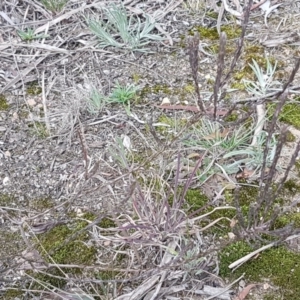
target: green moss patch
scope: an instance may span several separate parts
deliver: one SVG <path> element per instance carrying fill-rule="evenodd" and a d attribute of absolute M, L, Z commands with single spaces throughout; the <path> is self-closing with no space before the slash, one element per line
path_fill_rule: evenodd
<path fill-rule="evenodd" d="M 262 253 L 258 257 L 254 258 L 240 267 L 232 274 L 230 269 L 228 267 L 231 263 L 251 252 L 254 250 L 247 244 L 243 242 L 237 242 L 225 248 L 220 255 L 220 275 L 225 277 L 236 278 L 245 273 L 245 278 L 252 282 L 263 282 L 266 277 L 274 284 L 280 288 L 277 292 L 277 296 L 271 299 L 280 299 L 291 300 L 300 299 L 300 254 L 294 253 L 284 247 L 273 248 Z"/>
<path fill-rule="evenodd" d="M 296 103 L 290 103 L 292 104 L 287 104 L 285 105 L 280 113 L 279 118 L 279 120 L 287 124 L 292 125 L 296 128 L 299 129 L 300 129 L 300 104 Z"/>
<path fill-rule="evenodd" d="M 285 192 L 289 192 L 290 195 L 294 196 L 299 193 L 300 193 L 300 184 L 299 184 L 294 180 L 291 179 L 287 180 L 284 184 L 284 186 Z"/>
<path fill-rule="evenodd" d="M 209 201 L 208 197 L 200 190 L 196 189 L 189 189 L 186 194 L 185 199 L 186 201 L 185 206 L 187 210 L 188 213 L 190 213 L 198 210 L 205 207 Z"/>
<path fill-rule="evenodd" d="M 8 104 L 5 96 L 1 94 L 0 95 L 0 111 L 3 111 L 8 109 L 9 108 L 9 104 Z"/>
<path fill-rule="evenodd" d="M 88 233 L 82 233 L 76 236 L 76 232 L 88 224 L 85 222 L 78 222 L 75 228 L 70 228 L 66 225 L 57 226 L 45 234 L 40 238 L 40 242 L 44 250 L 42 248 L 42 254 L 47 257 L 47 253 L 49 253 L 55 262 L 61 264 L 80 264 L 89 265 L 94 261 L 96 252 L 94 247 L 88 247 L 85 243 L 88 239 Z M 74 235 L 74 237 L 70 237 Z"/>
<path fill-rule="evenodd" d="M 143 98 L 149 94 L 155 94 L 165 96 L 177 96 L 181 101 L 188 100 L 188 98 L 195 90 L 195 88 L 193 82 L 188 81 L 183 87 L 174 88 L 164 84 L 157 84 L 153 86 L 146 85 L 138 94 L 139 97 L 143 99 Z"/>
<path fill-rule="evenodd" d="M 16 199 L 13 195 L 2 193 L 4 194 L 0 194 L 0 206 L 11 206 L 11 205 Z"/>
<path fill-rule="evenodd" d="M 43 212 L 44 211 L 53 207 L 54 207 L 55 203 L 54 203 L 53 199 L 52 199 L 48 197 L 44 197 L 46 198 L 42 198 L 31 200 L 29 202 L 30 207 Z"/>
<path fill-rule="evenodd" d="M 287 131 L 286 142 L 291 143 L 291 142 L 295 142 L 296 140 L 295 134 L 294 136 L 290 131 Z"/>
<path fill-rule="evenodd" d="M 42 88 L 39 86 L 38 82 L 33 82 L 31 83 L 27 86 L 26 91 L 27 95 L 40 95 L 42 92 Z"/>
<path fill-rule="evenodd" d="M 89 234 L 83 231 L 77 234 L 80 230 L 86 227 L 87 222 L 83 221 L 78 221 L 71 225 L 73 226 L 61 225 L 57 226 L 39 237 L 39 242 L 37 246 L 38 250 L 45 260 L 50 263 L 80 265 L 88 266 L 93 264 L 96 258 L 97 249 L 93 246 L 89 246 L 86 244 L 89 239 Z M 30 274 L 40 281 L 44 284 L 62 288 L 66 284 L 65 275 L 64 273 L 71 274 L 82 274 L 82 268 L 53 268 L 47 271 L 49 275 L 41 274 Z M 63 278 L 53 277 L 55 276 L 59 276 Z"/>
<path fill-rule="evenodd" d="M 219 34 L 216 27 L 210 28 L 201 26 L 197 26 L 193 28 L 189 31 L 189 35 L 194 35 L 195 32 L 199 32 L 200 36 L 200 38 L 212 40 L 218 40 L 219 38 Z M 228 39 L 232 39 L 237 38 L 240 36 L 242 31 L 241 28 L 235 25 L 223 25 L 225 26 L 221 26 L 221 32 L 225 32 L 227 36 Z"/>
<path fill-rule="evenodd" d="M 237 112 L 233 112 L 225 118 L 224 121 L 229 122 L 234 122 L 238 120 L 238 116 L 239 116 Z"/>
<path fill-rule="evenodd" d="M 24 293 L 20 288 L 20 290 L 16 289 L 7 289 L 4 294 L 3 297 L 4 297 L 3 299 L 11 300 L 18 299 L 22 299 L 22 297 Z"/>
<path fill-rule="evenodd" d="M 169 127 L 165 126 L 157 126 L 156 128 L 158 132 L 164 135 L 166 135 L 170 133 L 171 131 L 171 136 L 172 136 L 174 131 L 177 131 L 184 126 L 187 122 L 187 120 L 185 119 L 181 119 L 174 117 L 169 117 L 165 114 L 163 114 L 159 116 L 157 120 L 158 122 L 164 124 L 169 125 Z"/>

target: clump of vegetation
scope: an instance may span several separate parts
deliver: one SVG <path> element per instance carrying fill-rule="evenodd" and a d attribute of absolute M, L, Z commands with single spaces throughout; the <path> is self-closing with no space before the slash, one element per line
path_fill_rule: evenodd
<path fill-rule="evenodd" d="M 45 123 L 41 122 L 35 122 L 33 123 L 28 125 L 28 126 L 30 129 L 31 134 L 36 136 L 41 139 L 44 139 L 48 137 L 49 136 L 49 132 L 48 131 Z"/>
<path fill-rule="evenodd" d="M 90 30 L 96 35 L 99 40 L 99 46 L 103 48 L 110 46 L 123 49 L 127 49 L 131 51 L 135 51 L 146 52 L 150 50 L 144 47 L 154 41 L 162 41 L 163 37 L 158 34 L 151 33 L 155 27 L 155 23 L 154 19 L 145 14 L 145 20 L 143 23 L 139 16 L 134 17 L 132 14 L 129 18 L 126 11 L 123 6 L 110 5 L 109 7 L 105 8 L 105 14 L 107 19 L 107 23 L 101 20 L 91 19 L 87 20 Z"/>
<path fill-rule="evenodd" d="M 109 104 L 122 104 L 127 112 L 130 113 L 130 101 L 136 97 L 139 87 L 132 84 L 128 84 L 124 86 L 117 83 L 115 87 L 112 90 L 109 96 L 105 96 L 103 93 L 99 92 L 94 88 L 91 93 L 89 98 L 87 99 L 88 103 L 88 108 L 89 112 L 94 114 L 101 112 L 104 107 Z"/>
<path fill-rule="evenodd" d="M 107 96 L 93 90 L 88 100 L 89 111 L 97 115 L 106 105 L 118 103 L 125 106 L 129 115 L 131 102 L 146 92 L 160 94 L 173 95 L 180 100 L 195 93 L 200 112 L 184 112 L 188 118 L 178 121 L 163 114 L 157 117 L 159 122 L 169 125 L 172 130 L 187 124 L 183 137 L 175 129 L 171 140 L 166 137 L 162 140 L 156 136 L 154 128 L 163 133 L 163 126 L 152 126 L 141 121 L 135 128 L 138 135 L 143 137 L 148 147 L 138 145 L 137 149 L 123 137 L 115 139 L 115 144 L 109 148 L 110 154 L 107 160 L 99 159 L 101 171 L 97 174 L 93 173 L 94 153 L 87 153 L 88 145 L 84 139 L 85 127 L 81 126 L 78 132 L 84 154 L 86 185 L 72 181 L 73 187 L 83 195 L 88 190 L 87 196 L 95 188 L 106 193 L 100 200 L 104 200 L 100 217 L 87 213 L 67 224 L 59 225 L 39 236 L 36 247 L 48 264 L 47 274 L 39 269 L 28 272 L 38 283 L 29 287 L 60 293 L 68 287 L 90 284 L 93 295 L 99 291 L 93 283 L 101 285 L 99 298 L 129 298 L 134 300 L 167 297 L 170 289 L 176 285 L 185 286 L 188 294 L 195 282 L 208 281 L 217 274 L 218 266 L 213 248 L 220 251 L 220 275 L 229 276 L 228 264 L 270 241 L 276 246 L 292 233 L 290 221 L 299 226 L 299 214 L 281 211 L 282 197 L 282 187 L 292 195 L 298 193 L 298 184 L 286 181 L 288 172 L 295 161 L 294 155 L 282 181 L 275 185 L 274 178 L 285 135 L 276 133 L 277 115 L 285 101 L 283 91 L 278 96 L 273 120 L 263 119 L 269 125 L 260 130 L 248 116 L 242 121 L 243 115 L 237 113 L 241 107 L 230 102 L 228 84 L 233 75 L 241 83 L 244 78 L 244 91 L 263 98 L 273 88 L 276 64 L 262 56 L 261 48 L 252 47 L 250 51 L 255 52 L 257 56 L 247 53 L 245 63 L 250 64 L 234 75 L 234 71 L 241 56 L 250 10 L 250 5 L 243 13 L 242 27 L 234 25 L 223 26 L 218 51 L 216 76 L 206 80 L 205 85 L 199 78 L 199 38 L 215 41 L 220 37 L 216 28 L 195 28 L 188 46 L 193 83 L 187 78 L 187 84 L 180 87 L 158 84 L 139 91 L 137 86 L 116 84 Z M 155 20 L 146 14 L 130 15 L 123 6 L 110 5 L 102 8 L 101 21 L 93 19 L 87 21 L 92 32 L 97 36 L 100 47 L 115 47 L 122 50 L 148 52 L 147 46 L 153 41 L 162 41 L 162 34 L 155 32 Z M 300 272 L 296 263 L 298 256 L 294 256 L 284 248 L 277 247 L 260 255 L 243 266 L 249 280 L 261 280 L 261 268 L 284 292 L 295 287 L 284 282 L 275 282 L 280 276 L 274 266 L 288 274 L 290 270 L 280 267 L 279 258 L 290 268 L 299 276 Z M 235 241 L 222 250 L 206 231 L 215 233 L 215 224 L 225 233 L 235 233 Z M 225 62 L 227 46 L 226 35 L 230 40 L 240 37 L 229 66 Z M 39 203 L 32 201 L 32 208 L 42 211 L 53 206 L 50 199 L 40 199 Z M 143 135 L 144 125 L 149 128 L 159 146 L 150 144 Z M 204 183 L 213 190 L 215 197 L 209 199 L 204 192 Z M 23 38 L 30 40 L 35 38 L 30 30 Z M 34 129 L 43 131 L 42 124 L 35 122 Z M 199 89 L 207 84 L 212 88 L 208 92 Z M 46 3 L 61 3 L 64 1 L 42 0 Z M 177 159 L 174 164 L 174 154 L 180 146 Z M 139 76 L 134 74 L 132 80 L 137 84 Z M 229 112 L 223 119 L 223 107 Z M 76 126 L 82 118 L 73 118 Z M 89 297 L 68 295 L 75 299 Z M 40 88 L 31 94 L 36 95 L 42 92 Z M 59 11 L 62 7 L 52 7 L 52 11 Z M 292 274 L 288 282 L 296 282 Z M 252 74 L 245 79 L 245 70 Z M 260 267 L 252 267 L 251 263 L 257 263 Z M 94 7 L 89 12 L 94 13 L 98 8 Z M 176 86 L 177 81 L 167 80 Z M 227 186 L 235 191 L 228 193 Z M 112 197 L 105 197 L 110 190 Z M 250 265 L 254 273 L 246 269 Z M 203 237 L 209 241 L 202 244 Z M 98 180 L 104 184 L 98 187 Z M 94 138 L 89 135 L 88 142 Z M 255 136 L 258 140 L 252 144 Z M 254 182 L 252 176 L 259 179 Z M 180 291 L 183 298 L 185 291 Z"/>
<path fill-rule="evenodd" d="M 249 80 L 245 79 L 243 79 L 246 89 L 249 93 L 250 94 L 258 96 L 263 96 L 272 91 L 275 86 L 277 86 L 278 88 L 279 83 L 278 82 L 274 80 L 275 73 L 277 65 L 277 61 L 273 66 L 270 61 L 267 57 L 266 60 L 266 69 L 264 72 L 262 69 L 256 61 L 256 60 L 252 59 L 252 64 L 249 64 L 249 65 L 256 77 L 256 81 Z"/>
<path fill-rule="evenodd" d="M 29 95 L 40 95 L 42 93 L 42 89 L 39 85 L 38 82 L 33 82 L 29 84 L 26 89 L 26 93 Z"/>
<path fill-rule="evenodd" d="M 246 243 L 241 241 L 231 244 L 223 249 L 220 255 L 220 275 L 232 278 L 237 278 L 243 274 L 245 274 L 245 278 L 252 282 L 261 282 L 267 278 L 280 289 L 275 293 L 279 295 L 278 299 L 294 300 L 300 298 L 300 289 L 299 285 L 300 271 L 300 263 L 299 265 L 300 254 L 292 252 L 284 247 L 273 248 L 266 251 L 240 267 L 232 274 L 232 272 L 228 267 L 231 263 L 253 251 L 253 249 Z"/>
<path fill-rule="evenodd" d="M 89 240 L 89 234 L 81 230 L 87 226 L 87 222 L 83 221 L 79 221 L 71 225 L 59 225 L 39 237 L 38 245 L 37 246 L 40 253 L 46 261 L 54 265 L 55 266 L 57 264 L 61 266 L 48 271 L 49 275 L 45 274 L 38 274 L 35 278 L 44 284 L 62 288 L 67 282 L 67 280 L 64 273 L 76 274 L 80 274 L 82 269 L 80 268 L 64 268 L 63 265 L 76 265 L 87 266 L 92 265 L 96 258 L 97 249 L 93 245 L 89 246 L 85 243 Z M 62 278 L 56 278 L 50 275 L 60 276 Z M 77 232 L 81 232 L 78 235 Z"/>
<path fill-rule="evenodd" d="M 138 86 L 135 86 L 131 84 L 126 84 L 128 85 L 123 86 L 118 83 L 117 83 L 115 87 L 113 88 L 109 98 L 109 102 L 114 103 L 119 103 L 124 105 L 128 105 L 130 100 L 134 99 L 139 88 Z"/>
<path fill-rule="evenodd" d="M 40 35 L 33 33 L 35 32 L 34 29 L 29 28 L 25 30 L 18 30 L 17 32 L 20 37 L 23 41 L 25 41 L 29 42 L 36 39 L 44 38 L 48 37 L 48 35 L 38 34 Z"/>
<path fill-rule="evenodd" d="M 216 27 L 210 28 L 201 26 L 197 26 L 197 27 L 192 28 L 189 32 L 190 35 L 194 35 L 195 31 L 199 33 L 201 38 L 205 39 L 214 40 L 218 40 L 219 38 L 219 34 Z M 223 25 L 225 26 L 221 26 L 221 32 L 225 32 L 228 38 L 231 39 L 240 37 L 241 33 L 241 28 L 236 26 L 237 25 Z"/>
<path fill-rule="evenodd" d="M 1 110 L 3 111 L 8 109 L 9 108 L 9 104 L 7 102 L 6 97 L 2 94 L 0 94 L 0 112 Z"/>
<path fill-rule="evenodd" d="M 279 118 L 279 120 L 285 123 L 293 126 L 298 129 L 300 129 L 300 105 L 297 103 L 290 103 L 285 105 L 280 113 Z"/>
<path fill-rule="evenodd" d="M 67 4 L 68 0 L 40 0 L 41 2 L 45 7 L 45 8 L 54 13 L 58 13 L 62 11 L 66 4 Z"/>
<path fill-rule="evenodd" d="M 29 203 L 30 207 L 31 207 L 37 210 L 44 211 L 46 209 L 52 208 L 55 204 L 53 200 L 49 197 L 44 197 L 46 198 L 40 198 L 32 200 L 31 199 Z"/>

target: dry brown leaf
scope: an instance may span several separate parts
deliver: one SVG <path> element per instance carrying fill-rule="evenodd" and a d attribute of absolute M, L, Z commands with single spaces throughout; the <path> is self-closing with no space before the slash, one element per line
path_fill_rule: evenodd
<path fill-rule="evenodd" d="M 226 137 L 229 132 L 229 129 L 225 129 L 221 132 L 215 132 L 209 135 L 203 137 L 203 139 L 210 140 L 223 137 Z"/>
<path fill-rule="evenodd" d="M 239 295 L 238 296 L 233 299 L 235 300 L 244 300 L 249 293 L 252 288 L 255 287 L 256 287 L 257 284 L 251 284 L 247 286 L 239 293 Z"/>
<path fill-rule="evenodd" d="M 255 173 L 255 171 L 254 170 L 250 170 L 246 168 L 241 172 L 236 175 L 237 180 L 238 179 L 247 179 L 254 175 Z"/>
<path fill-rule="evenodd" d="M 195 153 L 191 153 L 186 157 L 189 159 L 195 158 L 199 158 L 202 156 L 198 153 L 194 152 Z"/>

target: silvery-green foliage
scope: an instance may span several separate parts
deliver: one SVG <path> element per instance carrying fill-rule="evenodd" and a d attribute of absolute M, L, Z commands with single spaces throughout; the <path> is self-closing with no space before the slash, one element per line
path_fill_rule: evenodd
<path fill-rule="evenodd" d="M 273 67 L 268 58 L 266 58 L 266 68 L 265 72 L 260 68 L 257 62 L 253 59 L 252 60 L 253 64 L 249 64 L 255 75 L 257 79 L 257 81 L 245 80 L 244 78 L 243 82 L 245 85 L 246 89 L 249 93 L 254 95 L 257 96 L 263 96 L 267 94 L 267 93 L 275 90 L 274 88 L 275 86 L 279 86 L 279 82 L 274 80 L 274 77 L 277 65 L 276 61 Z"/>
<path fill-rule="evenodd" d="M 163 37 L 158 34 L 151 34 L 151 33 L 155 27 L 155 20 L 147 14 L 144 15 L 146 21 L 142 21 L 139 16 L 128 16 L 124 7 L 113 4 L 103 10 L 108 21 L 92 19 L 88 19 L 87 22 L 91 31 L 99 38 L 99 46 L 103 48 L 108 46 L 144 52 L 149 50 L 143 47 L 147 45 L 152 41 L 162 41 Z"/>
<path fill-rule="evenodd" d="M 90 94 L 89 98 L 88 99 L 88 109 L 90 113 L 94 114 L 100 112 L 108 102 L 108 98 L 101 93 L 99 92 L 95 89 L 93 89 Z"/>
<path fill-rule="evenodd" d="M 203 161 L 203 166 L 210 168 L 206 173 L 212 175 L 212 174 L 221 172 L 229 175 L 237 173 L 242 165 L 252 170 L 259 170 L 263 164 L 263 155 L 267 134 L 265 131 L 261 131 L 257 139 L 255 146 L 251 146 L 251 142 L 255 129 L 254 127 L 241 126 L 233 128 L 228 131 L 218 122 L 204 118 L 201 125 L 196 126 L 191 134 L 191 137 L 184 141 L 185 145 L 198 150 L 205 150 L 207 153 L 207 159 Z M 272 136 L 269 152 L 267 158 L 267 165 L 269 166 L 273 161 L 277 144 L 275 136 Z"/>

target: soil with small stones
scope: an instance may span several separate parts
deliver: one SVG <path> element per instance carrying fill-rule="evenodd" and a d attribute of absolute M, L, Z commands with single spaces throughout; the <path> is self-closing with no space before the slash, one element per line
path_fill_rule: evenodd
<path fill-rule="evenodd" d="M 216 27 L 216 19 L 208 17 L 204 10 L 190 12 L 182 3 L 160 21 L 164 30 L 171 34 L 173 45 L 166 39 L 163 44 L 151 45 L 151 53 L 128 52 L 111 48 L 103 50 L 87 44 L 95 40 L 82 24 L 76 23 L 78 15 L 74 15 L 63 23 L 49 29 L 50 38 L 65 41 L 54 45 L 70 53 L 41 50 L 29 43 L 23 45 L 14 28 L 6 20 L 0 19 L 0 41 L 11 45 L 0 52 L 0 93 L 6 97 L 9 108 L 0 112 L 0 216 L 1 220 L 0 239 L 0 255 L 1 259 L 0 266 L 7 274 L 16 257 L 27 247 L 29 235 L 24 232 L 24 228 L 53 220 L 67 222 L 71 220 L 70 213 L 95 212 L 104 215 L 110 206 L 125 203 L 132 187 L 126 176 L 133 170 L 146 175 L 166 169 L 176 161 L 178 149 L 185 134 L 171 143 L 177 132 L 174 126 L 162 128 L 156 125 L 166 119 L 190 121 L 196 113 L 185 109 L 163 109 L 158 107 L 164 99 L 174 105 L 188 105 L 196 107 L 197 97 L 185 89 L 193 84 L 186 47 L 188 31 L 197 26 Z M 246 44 L 263 45 L 268 41 L 278 41 L 276 47 L 265 47 L 265 54 L 273 57 L 280 62 L 284 82 L 292 70 L 295 57 L 299 56 L 297 48 L 299 40 L 295 39 L 290 43 L 281 37 L 292 33 L 297 34 L 299 3 L 294 1 L 286 1 L 268 17 L 268 29 L 264 23 L 264 17 L 259 9 L 252 11 L 246 34 Z M 89 113 L 86 100 L 93 87 L 107 96 L 117 82 L 123 85 L 136 83 L 140 89 L 137 99 L 131 103 L 130 116 L 122 104 L 109 104 L 96 114 Z M 199 79 L 204 99 L 208 99 L 212 88 L 211 82 L 216 76 L 217 54 L 208 55 L 200 52 Z M 132 159 L 129 166 L 120 165 L 114 155 L 118 150 L 118 136 L 124 145 L 128 140 Z M 33 63 L 30 55 L 37 55 L 35 59 L 39 59 L 44 52 L 48 55 L 29 72 L 25 72 L 28 65 Z M 270 292 L 265 286 L 254 289 L 253 297 L 258 300 Z M 209 196 L 214 196 L 215 188 L 221 189 L 222 182 L 213 182 L 205 188 Z M 15 23 L 19 23 L 22 12 L 17 10 L 10 14 L 5 4 L 1 4 Z M 241 92 L 230 93 L 232 102 L 247 96 Z M 222 24 L 232 23 L 230 15 L 224 14 Z M 207 39 L 200 42 L 208 47 L 218 42 Z M 293 86 L 300 86 L 300 77 L 297 73 Z M 229 105 L 222 101 L 218 109 L 227 109 Z M 226 58 L 226 66 L 232 61 L 230 53 Z M 44 89 L 42 94 L 35 90 L 36 85 Z M 33 10 L 32 4 L 29 0 L 29 13 Z M 152 6 L 145 3 L 145 7 L 150 11 Z M 160 0 L 156 2 L 158 6 L 164 7 Z M 17 1 L 19 6 L 23 9 L 21 1 Z M 212 107 L 207 100 L 205 106 Z M 237 39 L 229 41 L 234 45 Z M 88 45 L 84 51 L 82 44 Z M 146 161 L 155 153 L 151 161 Z M 209 249 L 210 238 L 206 242 Z M 13 81 L 23 73 L 20 79 Z M 43 11 L 44 16 L 50 13 Z"/>

